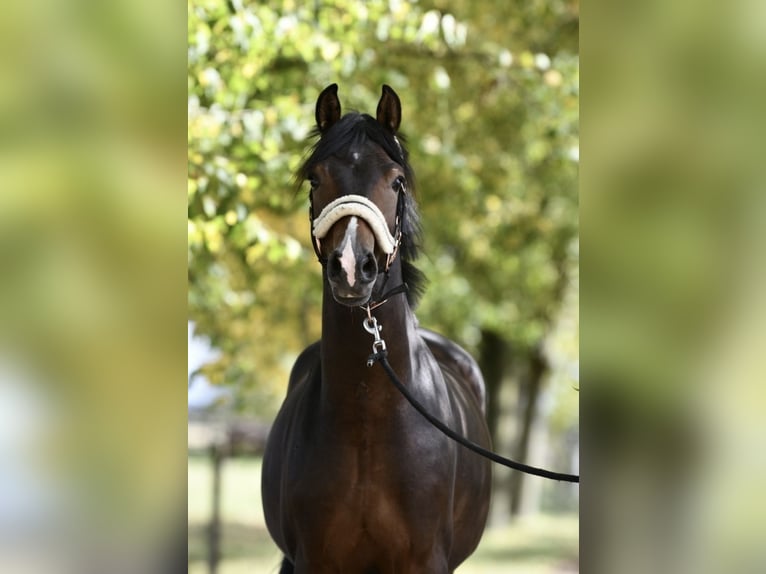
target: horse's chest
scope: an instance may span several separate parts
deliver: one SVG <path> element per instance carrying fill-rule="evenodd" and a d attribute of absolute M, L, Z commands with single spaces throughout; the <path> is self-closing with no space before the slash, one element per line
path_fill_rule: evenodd
<path fill-rule="evenodd" d="M 407 475 L 400 467 L 400 462 L 365 446 L 361 448 L 343 448 L 317 459 L 305 461 L 300 480 L 293 485 L 296 504 L 305 509 L 317 507 L 325 514 L 337 514 L 362 523 L 371 517 L 388 522 L 396 520 L 400 512 L 402 494 L 406 489 Z"/>
<path fill-rule="evenodd" d="M 417 468 L 417 462 L 405 456 L 370 447 L 356 447 L 337 450 L 334 455 L 321 461 L 307 461 L 302 480 L 294 485 L 293 497 L 297 528 L 303 531 L 305 540 L 317 541 L 326 548 L 330 546 L 343 551 L 354 552 L 384 539 L 390 550 L 405 549 L 413 544 L 412 532 L 434 533 L 437 523 L 444 519 L 443 511 L 448 508 L 447 492 L 443 488 L 445 481 L 439 481 L 436 488 Z M 440 507 L 443 512 L 433 512 Z"/>

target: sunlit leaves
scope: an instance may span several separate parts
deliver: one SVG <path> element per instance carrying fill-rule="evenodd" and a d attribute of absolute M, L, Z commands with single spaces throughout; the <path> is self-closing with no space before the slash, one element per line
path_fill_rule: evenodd
<path fill-rule="evenodd" d="M 382 82 L 394 86 L 403 100 L 403 130 L 409 138 L 426 235 L 425 254 L 420 263 L 431 283 L 418 313 L 422 323 L 446 332 L 471 348 L 479 343 L 481 329 L 492 329 L 521 348 L 533 347 L 551 332 L 564 300 L 562 274 L 576 265 L 576 253 L 567 247 L 577 236 L 577 164 L 573 150 L 578 150 L 578 60 L 576 54 L 576 4 L 560 1 L 544 9 L 517 2 L 409 2 L 392 0 L 312 2 L 260 2 L 196 0 L 188 5 L 189 310 L 199 330 L 211 336 L 223 352 L 211 378 L 238 388 L 244 407 L 270 409 L 281 394 L 293 357 L 319 333 L 320 275 L 309 239 L 306 188 L 296 193 L 292 177 L 306 149 L 316 94 L 329 83 L 339 82 L 344 110 L 374 111 Z M 575 29 L 558 34 L 561 47 L 550 39 L 574 21 Z"/>

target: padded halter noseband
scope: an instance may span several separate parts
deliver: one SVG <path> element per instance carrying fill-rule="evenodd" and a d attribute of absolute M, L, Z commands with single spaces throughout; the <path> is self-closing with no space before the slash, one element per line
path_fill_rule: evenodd
<path fill-rule="evenodd" d="M 386 254 L 385 272 L 387 272 L 397 255 L 401 241 L 404 204 L 402 196 L 407 190 L 402 182 L 398 190 L 395 226 L 393 235 L 390 231 L 384 215 L 374 202 L 363 196 L 352 194 L 341 196 L 324 207 L 318 217 L 313 218 L 313 197 L 311 197 L 310 216 L 312 226 L 313 246 L 320 263 L 324 265 L 327 261 L 322 257 L 320 241 L 327 235 L 334 224 L 341 219 L 348 216 L 356 216 L 362 218 L 370 227 L 382 252 Z"/>
<path fill-rule="evenodd" d="M 335 223 L 344 217 L 351 216 L 357 216 L 363 219 L 370 227 L 374 234 L 380 248 L 387 255 L 394 252 L 396 245 L 396 239 L 390 232 L 384 216 L 378 207 L 368 198 L 358 195 L 344 195 L 334 200 L 324 208 L 317 218 L 313 220 L 312 231 L 314 237 L 318 240 L 324 238 Z"/>

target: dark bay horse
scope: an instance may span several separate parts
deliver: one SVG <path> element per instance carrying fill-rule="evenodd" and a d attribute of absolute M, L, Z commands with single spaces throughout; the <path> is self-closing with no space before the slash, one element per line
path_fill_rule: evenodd
<path fill-rule="evenodd" d="M 446 438 L 404 400 L 379 365 L 367 366 L 374 332 L 364 327 L 379 324 L 391 367 L 430 412 L 473 441 L 489 448 L 489 435 L 484 418 L 484 383 L 475 361 L 454 342 L 419 327 L 412 308 L 422 289 L 422 277 L 412 263 L 418 252 L 419 222 L 412 193 L 413 176 L 398 129 L 401 117 L 400 99 L 390 87 L 384 85 L 376 116 L 354 113 L 342 116 L 335 83 L 320 94 L 316 107 L 318 140 L 298 175 L 311 183 L 312 237 L 323 271 L 322 339 L 304 350 L 292 368 L 287 395 L 271 431 L 263 461 L 262 492 L 267 529 L 284 554 L 281 573 L 404 574 L 449 574 L 477 548 L 488 514 L 491 478 L 490 463 Z"/>

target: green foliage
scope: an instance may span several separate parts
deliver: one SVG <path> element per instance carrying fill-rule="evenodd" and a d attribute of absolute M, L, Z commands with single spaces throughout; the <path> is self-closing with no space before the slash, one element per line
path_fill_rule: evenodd
<path fill-rule="evenodd" d="M 189 151 L 189 313 L 201 332 L 223 351 L 221 361 L 206 368 L 211 381 L 235 386 L 243 407 L 270 413 L 281 398 L 289 366 L 302 347 L 319 337 L 320 270 L 310 245 L 305 187 L 296 193 L 292 176 L 306 148 L 316 97 L 324 86 L 337 81 L 344 110 L 374 111 L 382 83 L 389 83 L 403 99 L 403 132 L 408 136 L 425 230 L 425 255 L 420 262 L 431 283 L 418 313 L 420 320 L 475 350 L 481 329 L 497 331 L 517 349 L 531 349 L 551 334 L 565 299 L 574 306 L 572 272 L 576 268 L 578 111 L 577 2 L 405 2 L 401 1 L 263 2 L 200 0 L 189 3 L 188 29 Z"/>

